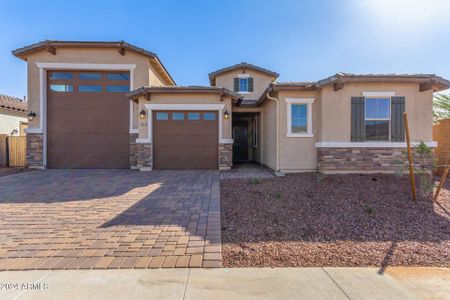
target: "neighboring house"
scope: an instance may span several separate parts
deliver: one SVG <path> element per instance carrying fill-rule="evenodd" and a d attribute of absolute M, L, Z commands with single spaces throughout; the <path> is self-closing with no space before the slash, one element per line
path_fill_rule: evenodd
<path fill-rule="evenodd" d="M 0 134 L 4 134 L 9 135 L 21 136 L 25 135 L 24 130 L 28 127 L 27 110 L 27 102 L 23 99 L 18 98 L 1 94 L 0 95 Z"/>
<path fill-rule="evenodd" d="M 36 115 L 28 130 L 27 156 L 29 165 L 36 168 L 134 168 L 142 170 L 165 169 L 229 169 L 235 161 L 253 161 L 283 172 L 299 172 L 320 170 L 327 173 L 393 172 L 404 157 L 405 142 L 402 115 L 405 110 L 408 114 L 412 141 L 416 143 L 422 140 L 432 147 L 432 93 L 450 88 L 450 82 L 437 76 L 425 74 L 411 75 L 359 75 L 340 73 L 316 82 L 276 82 L 278 73 L 243 62 L 208 74 L 211 86 L 178 86 L 155 54 L 124 42 L 77 42 L 45 41 L 12 51 L 14 55 L 26 61 L 28 65 L 28 88 L 29 110 Z"/>

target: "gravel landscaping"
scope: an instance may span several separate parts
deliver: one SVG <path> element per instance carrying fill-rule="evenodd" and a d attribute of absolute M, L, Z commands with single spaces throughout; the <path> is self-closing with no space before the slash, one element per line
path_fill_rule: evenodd
<path fill-rule="evenodd" d="M 442 189 L 439 201 L 433 204 L 431 197 L 419 199 L 415 204 L 410 198 L 409 181 L 408 176 L 400 177 L 392 175 L 330 175 L 322 178 L 313 174 L 292 174 L 282 178 L 258 179 L 230 179 L 221 181 L 223 263 L 224 267 L 333 266 L 441 266 L 450 267 L 450 179 Z"/>

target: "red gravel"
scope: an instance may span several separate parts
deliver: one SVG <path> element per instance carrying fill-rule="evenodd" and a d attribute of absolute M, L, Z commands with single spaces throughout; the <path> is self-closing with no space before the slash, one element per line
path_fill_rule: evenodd
<path fill-rule="evenodd" d="M 425 266 L 450 266 L 450 181 L 448 180 L 441 193 L 438 203 L 432 204 L 431 197 L 420 199 L 416 204 L 410 199 L 409 182 L 407 177 L 399 178 L 392 175 L 330 175 L 321 180 L 313 174 L 294 174 L 282 178 L 264 179 L 257 181 L 246 179 L 221 180 L 223 263 L 225 267 L 276 266 L 378 266 L 396 265 Z"/>

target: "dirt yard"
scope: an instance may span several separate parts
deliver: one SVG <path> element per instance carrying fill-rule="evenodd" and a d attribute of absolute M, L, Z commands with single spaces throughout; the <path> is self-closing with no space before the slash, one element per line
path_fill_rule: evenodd
<path fill-rule="evenodd" d="M 416 204 L 410 199 L 409 182 L 408 177 L 399 178 L 393 175 L 330 175 L 322 178 L 312 174 L 294 174 L 282 178 L 260 179 L 233 179 L 221 181 L 222 220 L 223 266 L 227 267 L 274 266 L 406 266 L 443 266 L 450 267 L 450 183 L 449 179 L 441 192 L 439 203 L 432 204 L 431 198 L 421 198 Z"/>

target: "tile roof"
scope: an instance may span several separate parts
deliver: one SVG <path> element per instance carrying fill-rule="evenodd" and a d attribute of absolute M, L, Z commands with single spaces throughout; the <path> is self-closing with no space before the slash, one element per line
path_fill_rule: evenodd
<path fill-rule="evenodd" d="M 413 74 L 405 74 L 389 73 L 375 74 L 371 73 L 365 74 L 359 74 L 339 72 L 338 73 L 316 82 L 319 86 L 323 86 L 340 80 L 365 79 L 394 79 L 417 80 L 432 81 L 445 87 L 445 86 L 450 87 L 450 81 L 443 78 L 434 74 L 425 74 L 421 73 Z"/>
<path fill-rule="evenodd" d="M 148 87 L 142 87 L 128 93 L 127 96 L 129 98 L 133 98 L 146 93 L 190 93 L 216 93 L 231 97 L 234 99 L 238 100 L 242 99 L 242 96 L 228 89 L 222 87 L 208 86 L 163 86 L 159 87 L 155 86 Z"/>
<path fill-rule="evenodd" d="M 157 61 L 168 78 L 175 84 L 175 82 L 159 58 L 155 53 L 128 43 L 124 41 L 72 41 L 50 40 L 44 40 L 12 51 L 12 54 L 18 58 L 25 59 L 26 55 L 32 52 L 43 49 L 50 46 L 53 47 L 90 47 L 105 48 L 114 47 L 128 49 L 144 55 L 149 57 Z"/>
<path fill-rule="evenodd" d="M 208 74 L 211 85 L 214 85 L 214 81 L 216 77 L 220 74 L 237 69 L 244 68 L 252 69 L 278 78 L 279 74 L 273 71 L 245 62 L 243 62 L 234 65 L 219 69 Z"/>
<path fill-rule="evenodd" d="M 19 112 L 20 113 L 26 114 L 28 109 L 27 106 L 27 102 L 22 99 L 2 94 L 0 94 L 0 108 L 2 109 Z"/>
<path fill-rule="evenodd" d="M 285 81 L 283 82 L 276 82 L 272 83 L 273 86 L 288 87 L 297 87 L 295 86 L 302 87 L 313 87 L 317 85 L 317 83 L 312 81 L 301 81 L 303 82 L 297 81 Z"/>

